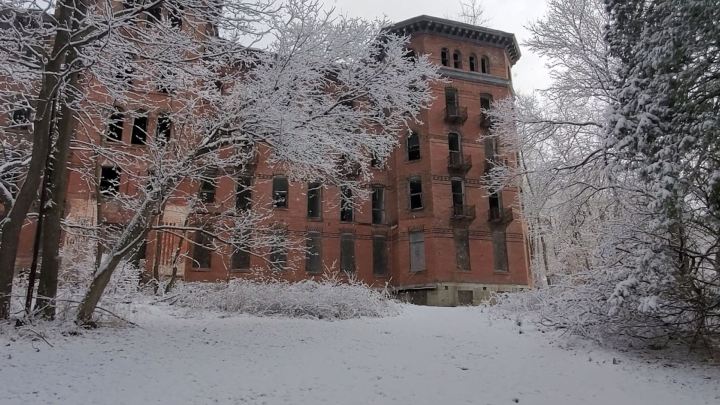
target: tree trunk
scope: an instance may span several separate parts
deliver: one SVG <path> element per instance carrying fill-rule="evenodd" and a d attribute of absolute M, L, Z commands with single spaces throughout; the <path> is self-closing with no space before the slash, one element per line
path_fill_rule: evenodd
<path fill-rule="evenodd" d="M 45 67 L 34 120 L 32 155 L 29 165 L 27 177 L 18 193 L 15 203 L 10 208 L 5 222 L 1 229 L 0 248 L 0 319 L 5 319 L 9 317 L 12 292 L 12 286 L 20 234 L 29 209 L 36 200 L 51 141 L 50 133 L 51 125 L 51 107 L 59 86 L 62 67 L 65 60 L 65 52 L 71 33 L 71 21 L 75 8 L 72 0 L 62 0 L 57 3 L 55 16 L 58 23 L 58 30 L 54 40 L 52 55 Z"/>
<path fill-rule="evenodd" d="M 36 305 L 36 309 L 45 319 L 52 320 L 55 316 L 55 300 L 57 292 L 58 276 L 61 261 L 59 254 L 62 235 L 62 222 L 64 218 L 65 204 L 67 192 L 68 175 L 67 168 L 71 141 L 75 124 L 75 116 L 72 106 L 78 98 L 78 72 L 73 72 L 70 77 L 68 89 L 65 99 L 61 100 L 62 104 L 61 116 L 58 127 L 58 136 L 55 147 L 50 159 L 53 169 L 49 179 L 48 197 L 52 203 L 45 214 L 42 245 L 42 262 Z M 68 58 L 70 64 L 75 58 L 75 53 L 70 51 Z"/>

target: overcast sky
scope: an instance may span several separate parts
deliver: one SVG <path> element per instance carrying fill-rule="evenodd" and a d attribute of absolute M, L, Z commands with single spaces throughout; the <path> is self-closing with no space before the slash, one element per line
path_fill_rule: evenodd
<path fill-rule="evenodd" d="M 546 68 L 543 62 L 526 48 L 522 44 L 529 34 L 524 27 L 528 22 L 536 20 L 545 13 L 545 0 L 480 0 L 490 22 L 485 26 L 515 34 L 521 48 L 522 57 L 513 68 L 513 82 L 516 90 L 525 93 L 547 86 L 549 81 Z M 457 19 L 460 12 L 460 0 L 325 0 L 327 6 L 335 6 L 337 10 L 349 16 L 372 18 L 385 16 L 392 21 L 397 22 L 416 16 L 424 14 L 433 16 Z"/>

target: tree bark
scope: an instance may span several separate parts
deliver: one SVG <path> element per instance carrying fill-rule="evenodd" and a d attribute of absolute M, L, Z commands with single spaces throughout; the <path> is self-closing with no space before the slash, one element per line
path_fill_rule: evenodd
<path fill-rule="evenodd" d="M 57 3 L 57 7 L 55 15 L 58 22 L 58 30 L 55 37 L 51 57 L 45 65 L 34 121 L 32 156 L 29 164 L 27 177 L 18 193 L 15 203 L 10 207 L 6 220 L 2 226 L 0 241 L 0 319 L 5 319 L 9 317 L 12 292 L 12 286 L 20 234 L 28 212 L 30 208 L 37 198 L 38 190 L 46 163 L 48 151 L 51 143 L 51 108 L 60 83 L 60 77 L 71 33 L 71 22 L 75 9 L 73 0 L 62 0 Z"/>

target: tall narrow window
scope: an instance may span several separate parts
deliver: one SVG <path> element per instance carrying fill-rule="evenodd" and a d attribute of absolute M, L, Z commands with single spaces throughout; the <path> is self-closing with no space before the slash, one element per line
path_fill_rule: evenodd
<path fill-rule="evenodd" d="M 341 270 L 347 273 L 355 273 L 355 238 L 353 234 L 342 234 L 341 237 L 341 259 L 340 257 Z"/>
<path fill-rule="evenodd" d="M 464 195 L 464 187 L 462 179 L 456 178 L 452 178 L 451 183 L 452 202 L 453 210 L 455 215 L 463 215 Z"/>
<path fill-rule="evenodd" d="M 282 176 L 275 176 L 273 179 L 272 188 L 273 208 L 288 208 L 288 189 L 289 187 L 287 178 Z"/>
<path fill-rule="evenodd" d="M 474 55 L 470 55 L 469 60 L 469 67 L 470 71 L 475 72 L 477 72 L 478 68 L 477 63 L 477 57 Z"/>
<path fill-rule="evenodd" d="M 422 181 L 420 177 L 414 177 L 409 179 L 409 190 L 410 210 L 419 210 L 423 208 L 422 185 Z"/>
<path fill-rule="evenodd" d="M 118 194 L 120 187 L 120 178 L 121 170 L 116 167 L 101 167 L 101 176 L 99 186 L 101 194 L 105 196 L 114 196 Z"/>
<path fill-rule="evenodd" d="M 407 161 L 413 161 L 421 159 L 420 141 L 418 133 L 412 130 L 407 137 Z"/>
<path fill-rule="evenodd" d="M 172 124 L 170 116 L 168 113 L 162 113 L 158 115 L 156 129 L 156 139 L 160 142 L 165 143 L 170 139 L 172 130 Z"/>
<path fill-rule="evenodd" d="M 486 56 L 482 56 L 480 60 L 480 69 L 481 73 L 489 74 L 490 70 L 489 62 L 489 58 Z"/>
<path fill-rule="evenodd" d="M 108 130 L 106 136 L 107 139 L 113 141 L 122 141 L 122 137 L 124 124 L 124 114 L 120 108 L 116 107 L 114 112 L 110 115 L 108 123 Z"/>
<path fill-rule="evenodd" d="M 470 271 L 470 259 L 469 238 L 469 234 L 468 229 L 464 229 L 456 228 L 454 231 L 454 235 L 456 251 L 456 255 L 457 269 L 460 271 Z"/>
<path fill-rule="evenodd" d="M 453 67 L 456 69 L 461 69 L 462 67 L 462 57 L 460 51 L 456 50 L 455 50 L 453 54 Z"/>
<path fill-rule="evenodd" d="M 202 180 L 200 185 L 199 194 L 199 199 L 204 203 L 214 203 L 216 194 L 216 185 L 217 169 L 212 169 L 207 171 Z"/>
<path fill-rule="evenodd" d="M 182 18 L 184 7 L 176 2 L 171 2 L 170 7 L 168 11 L 168 18 L 170 22 L 171 27 L 180 29 L 182 26 L 182 22 L 183 22 Z"/>
<path fill-rule="evenodd" d="M 317 219 L 321 218 L 322 194 L 322 187 L 320 183 L 314 182 L 308 184 L 307 199 L 307 217 L 311 219 Z"/>
<path fill-rule="evenodd" d="M 449 51 L 447 48 L 443 48 L 441 51 L 441 62 L 442 66 L 449 66 Z"/>
<path fill-rule="evenodd" d="M 204 232 L 197 231 L 194 236 L 193 255 L 192 267 L 198 269 L 207 269 L 211 268 L 211 254 L 212 250 L 210 237 Z"/>
<path fill-rule="evenodd" d="M 425 256 L 424 233 L 421 231 L 410 231 L 409 234 L 410 256 L 410 270 L 413 272 L 417 272 L 425 270 Z"/>
<path fill-rule="evenodd" d="M 375 235 L 373 238 L 373 274 L 377 276 L 384 276 L 388 274 L 388 257 L 386 237 L 382 235 Z"/>
<path fill-rule="evenodd" d="M 276 239 L 275 243 L 271 246 L 269 258 L 271 269 L 275 271 L 282 271 L 286 269 L 287 263 L 287 249 L 285 243 L 285 235 L 284 231 L 279 231 L 275 234 Z"/>
<path fill-rule="evenodd" d="M 322 237 L 320 232 L 309 232 L 306 241 L 306 272 L 317 274 L 322 272 Z"/>
<path fill-rule="evenodd" d="M 249 271 L 251 262 L 251 255 L 249 252 L 249 246 L 248 240 L 250 236 L 249 232 L 245 232 L 240 238 L 241 242 L 240 244 L 241 246 L 234 251 L 231 257 L 231 270 L 236 272 L 241 271 Z"/>
<path fill-rule="evenodd" d="M 448 133 L 448 145 L 450 160 L 450 162 L 454 164 L 458 164 L 462 163 L 461 152 L 461 145 L 460 138 L 459 134 L 455 133 Z"/>
<path fill-rule="evenodd" d="M 237 180 L 236 196 L 236 209 L 240 211 L 246 211 L 252 208 L 252 176 L 248 175 L 240 175 Z"/>
<path fill-rule="evenodd" d="M 352 189 L 343 185 L 340 189 L 341 198 L 340 205 L 340 220 L 343 222 L 352 222 L 354 218 L 353 200 L 353 196 Z"/>
<path fill-rule="evenodd" d="M 489 215 L 491 220 L 497 220 L 501 218 L 502 212 L 502 204 L 501 197 L 498 191 L 489 195 Z"/>
<path fill-rule="evenodd" d="M 499 227 L 495 229 L 494 228 L 492 234 L 493 242 L 494 270 L 497 272 L 505 272 L 509 271 L 508 264 L 508 257 L 506 237 L 506 232 L 504 228 Z"/>
<path fill-rule="evenodd" d="M 384 208 L 385 204 L 384 186 L 373 186 L 371 199 L 372 205 L 372 224 L 385 224 L 385 212 Z"/>
<path fill-rule="evenodd" d="M 481 118 L 481 126 L 486 127 L 490 127 L 492 123 L 488 114 L 488 110 L 490 110 L 492 102 L 492 96 L 488 94 L 484 94 L 480 96 Z"/>
<path fill-rule="evenodd" d="M 147 136 L 148 117 L 146 112 L 141 110 L 142 111 L 138 111 L 138 115 L 135 117 L 132 130 L 131 141 L 132 144 L 142 145 L 146 144 Z"/>
<path fill-rule="evenodd" d="M 445 93 L 446 107 L 449 113 L 456 115 L 458 111 L 459 103 L 459 98 L 457 89 L 453 87 L 445 87 Z"/>

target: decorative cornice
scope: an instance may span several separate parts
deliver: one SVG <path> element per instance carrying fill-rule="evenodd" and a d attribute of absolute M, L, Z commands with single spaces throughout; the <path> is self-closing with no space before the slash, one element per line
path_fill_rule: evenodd
<path fill-rule="evenodd" d="M 388 31 L 404 35 L 411 35 L 416 33 L 437 34 L 469 40 L 480 44 L 503 48 L 507 51 L 511 63 L 515 64 L 521 56 L 520 50 L 514 34 L 441 18 L 424 15 L 422 15 L 396 23 L 386 28 Z"/>

